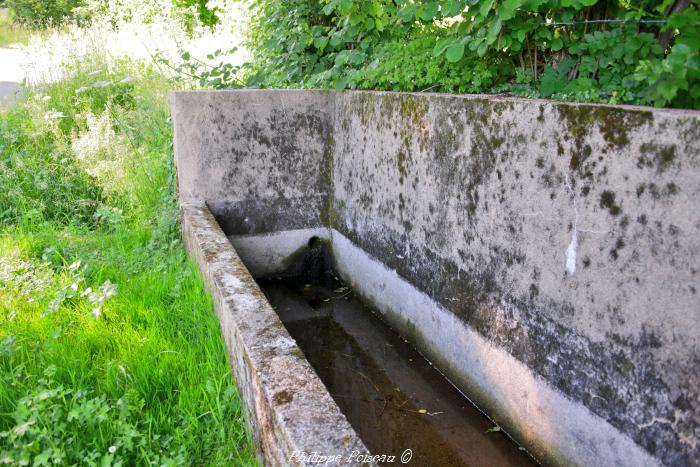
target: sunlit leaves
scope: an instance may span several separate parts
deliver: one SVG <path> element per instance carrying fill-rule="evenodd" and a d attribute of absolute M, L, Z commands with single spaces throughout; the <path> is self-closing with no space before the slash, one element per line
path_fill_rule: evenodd
<path fill-rule="evenodd" d="M 438 15 L 439 7 L 439 3 L 436 1 L 430 1 L 432 2 L 425 3 L 420 13 L 420 18 L 424 21 L 431 21 Z"/>
<path fill-rule="evenodd" d="M 426 37 L 428 56 L 419 58 L 440 63 L 483 66 L 491 77 L 498 77 L 498 92 L 521 87 L 527 95 L 546 94 L 559 98 L 591 101 L 669 104 L 673 102 L 686 106 L 700 106 L 694 96 L 700 93 L 695 84 L 699 79 L 698 49 L 700 45 L 699 19 L 696 5 L 670 16 L 668 26 L 675 34 L 665 51 L 657 40 L 664 27 L 659 23 L 638 23 L 639 19 L 658 19 L 657 12 L 666 13 L 670 0 L 665 0 L 666 9 L 653 4 L 635 8 L 630 2 L 599 2 L 595 0 L 426 0 L 373 0 L 363 1 L 323 0 L 319 3 L 299 0 L 292 12 L 269 0 L 254 0 L 275 12 L 274 23 L 270 16 L 261 19 L 277 42 L 267 58 L 274 66 L 273 74 L 287 84 L 302 83 L 306 85 L 351 88 L 367 86 L 367 77 L 385 64 L 392 69 L 402 69 L 395 56 L 380 53 L 387 41 L 409 47 L 409 36 Z M 405 76 L 381 81 L 385 89 L 403 88 L 415 78 L 412 72 Z M 575 64 L 565 74 L 559 66 L 564 59 Z M 430 75 L 438 88 L 446 78 L 439 75 Z M 612 19 L 609 23 L 582 23 L 587 19 Z"/>
<path fill-rule="evenodd" d="M 443 17 L 449 17 L 456 16 L 464 11 L 466 2 L 457 0 L 449 0 L 442 3 L 441 10 Z"/>

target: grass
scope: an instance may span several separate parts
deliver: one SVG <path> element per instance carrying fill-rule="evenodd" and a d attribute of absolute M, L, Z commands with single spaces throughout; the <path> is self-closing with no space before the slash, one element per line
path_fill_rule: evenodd
<path fill-rule="evenodd" d="M 167 90 L 173 84 L 143 65 L 125 62 L 109 73 L 98 62 L 77 67 L 66 80 L 34 91 L 0 115 L 0 352 L 0 464 L 15 465 L 81 464 L 90 465 L 257 465 L 227 361 L 227 356 L 212 306 L 195 266 L 187 259 L 180 241 L 172 166 L 172 133 L 168 123 Z"/>
<path fill-rule="evenodd" d="M 32 34 L 30 30 L 14 22 L 8 10 L 0 7 L 0 47 L 6 47 L 10 45 L 17 44 L 23 45 L 27 44 Z"/>

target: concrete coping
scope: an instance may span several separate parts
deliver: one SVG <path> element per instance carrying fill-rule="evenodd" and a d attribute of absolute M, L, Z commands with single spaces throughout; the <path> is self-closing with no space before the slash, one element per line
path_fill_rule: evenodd
<path fill-rule="evenodd" d="M 185 246 L 194 258 L 210 290 L 228 351 L 232 370 L 260 459 L 265 466 L 290 465 L 319 465 L 318 459 L 313 460 L 313 455 L 336 456 L 328 461 L 329 465 L 359 465 L 352 453 L 370 454 L 298 347 L 269 303 L 207 207 L 203 205 L 183 204 L 180 209 Z"/>

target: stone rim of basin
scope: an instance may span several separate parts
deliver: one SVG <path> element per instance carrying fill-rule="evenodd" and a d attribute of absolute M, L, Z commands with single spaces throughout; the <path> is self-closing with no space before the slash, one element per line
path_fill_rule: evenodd
<path fill-rule="evenodd" d="M 327 390 L 287 331 L 206 206 L 181 205 L 183 235 L 187 249 L 195 258 L 211 292 L 225 342 L 229 350 L 231 366 L 243 404 L 245 416 L 252 431 L 258 453 L 265 465 L 317 464 L 321 456 L 339 456 L 334 465 L 355 464 L 348 459 L 355 453 L 370 453 L 333 400 Z"/>

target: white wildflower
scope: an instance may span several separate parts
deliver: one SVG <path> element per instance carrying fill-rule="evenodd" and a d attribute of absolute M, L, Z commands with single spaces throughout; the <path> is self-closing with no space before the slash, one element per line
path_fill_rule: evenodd
<path fill-rule="evenodd" d="M 100 116 L 88 112 L 82 115 L 88 129 L 72 140 L 72 148 L 78 161 L 91 176 L 95 177 L 102 187 L 108 191 L 119 191 L 123 188 L 126 181 L 126 169 L 125 165 L 128 158 L 128 146 L 113 128 L 110 117 L 109 112 L 105 111 Z"/>
<path fill-rule="evenodd" d="M 0 289 L 11 293 L 14 292 L 29 298 L 45 294 L 47 290 L 51 288 L 52 270 L 47 262 L 26 261 L 13 256 L 0 257 Z"/>
<path fill-rule="evenodd" d="M 44 119 L 48 122 L 52 122 L 59 119 L 63 118 L 66 116 L 61 112 L 52 110 L 47 112 L 44 115 Z"/>
<path fill-rule="evenodd" d="M 106 300 L 110 299 L 112 297 L 117 294 L 116 285 L 107 280 L 99 287 L 98 291 L 87 293 L 88 300 L 94 307 L 91 313 L 97 320 L 101 315 L 103 306 Z"/>

